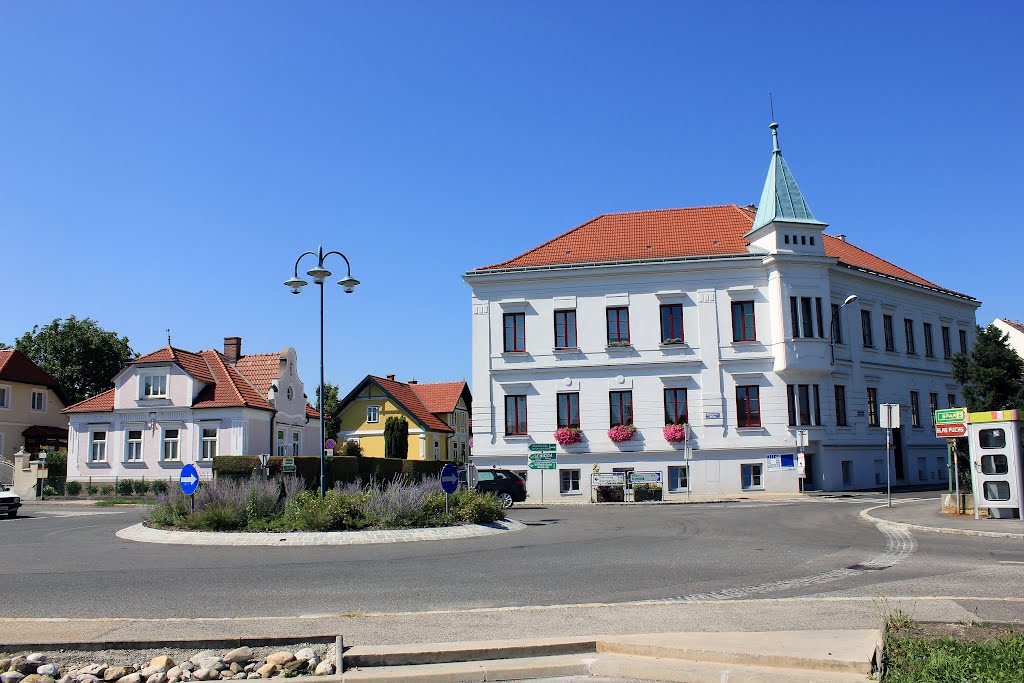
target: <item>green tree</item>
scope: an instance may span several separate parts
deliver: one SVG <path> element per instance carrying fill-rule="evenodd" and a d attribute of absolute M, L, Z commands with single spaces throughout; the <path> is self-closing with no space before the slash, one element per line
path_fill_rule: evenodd
<path fill-rule="evenodd" d="M 341 427 L 341 421 L 339 411 L 339 390 L 338 386 L 329 382 L 325 382 L 324 409 L 324 413 L 326 417 L 325 427 L 327 438 L 336 439 Z M 314 408 L 319 410 L 320 390 L 319 385 L 315 391 L 316 401 Z"/>
<path fill-rule="evenodd" d="M 385 447 L 385 457 L 390 458 L 395 458 L 406 459 L 408 454 L 408 421 L 403 417 L 393 416 L 388 418 L 385 423 L 384 433 Z"/>
<path fill-rule="evenodd" d="M 1024 409 L 1024 360 L 1007 344 L 1008 334 L 1004 334 L 992 324 L 985 328 L 977 327 L 977 337 L 973 347 L 968 353 L 958 352 L 951 359 L 954 379 L 962 386 L 964 398 L 968 408 L 971 412 L 1013 409 Z"/>
<path fill-rule="evenodd" d="M 44 327 L 37 326 L 16 340 L 15 347 L 53 377 L 61 386 L 70 403 L 75 403 L 112 387 L 114 378 L 137 354 L 131 349 L 127 338 L 102 329 L 91 318 L 79 319 L 72 315 L 66 319 L 57 319 Z"/>

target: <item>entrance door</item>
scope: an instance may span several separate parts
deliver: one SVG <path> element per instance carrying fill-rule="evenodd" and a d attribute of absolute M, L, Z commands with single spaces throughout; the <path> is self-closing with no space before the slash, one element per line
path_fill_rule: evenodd
<path fill-rule="evenodd" d="M 820 486 L 816 479 L 816 475 L 814 465 L 814 454 L 805 452 L 804 456 L 805 462 L 805 467 L 804 490 L 819 490 Z"/>

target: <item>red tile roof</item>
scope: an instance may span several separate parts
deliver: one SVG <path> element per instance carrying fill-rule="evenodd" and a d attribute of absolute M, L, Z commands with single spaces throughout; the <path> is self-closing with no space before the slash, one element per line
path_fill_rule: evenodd
<path fill-rule="evenodd" d="M 271 354 L 255 354 L 243 356 L 235 363 L 235 369 L 245 377 L 256 389 L 262 396 L 269 396 L 270 388 L 274 380 L 278 378 L 281 372 L 281 356 L 278 352 Z"/>
<path fill-rule="evenodd" d="M 736 205 L 717 206 L 603 214 L 544 243 L 512 259 L 477 270 L 482 271 L 497 269 L 686 257 L 747 254 L 748 241 L 742 236 L 752 228 L 755 212 Z M 840 263 L 856 268 L 861 268 L 929 287 L 943 288 L 845 241 L 826 235 L 823 242 L 826 255 L 838 259 Z"/>
<path fill-rule="evenodd" d="M 112 411 L 114 406 L 114 395 L 115 389 L 112 388 L 66 408 L 62 413 L 106 412 Z"/>
<path fill-rule="evenodd" d="M 413 391 L 431 413 L 450 413 L 454 411 L 461 396 L 467 384 L 464 380 L 455 382 L 448 382 L 417 384 L 409 385 Z"/>
<path fill-rule="evenodd" d="M 197 353 L 171 347 L 165 347 L 134 360 L 134 364 L 174 362 L 191 376 L 205 385 L 194 400 L 191 407 L 197 409 L 228 407 L 246 407 L 274 411 L 275 409 L 253 383 L 228 362 L 220 352 L 215 350 L 205 350 Z M 114 388 L 65 409 L 66 413 L 99 412 L 112 411 L 114 404 Z M 278 359 L 278 354 L 260 354 Z"/>
<path fill-rule="evenodd" d="M 370 378 L 397 401 L 428 429 L 433 431 L 452 432 L 452 428 L 440 420 L 422 401 L 413 388 L 418 385 L 412 385 L 371 375 Z"/>
<path fill-rule="evenodd" d="M 268 410 L 276 410 L 234 367 L 229 364 L 220 352 L 212 350 L 206 350 L 197 354 L 205 361 L 212 373 L 214 382 L 204 387 L 192 404 L 193 408 L 235 407 L 242 406 Z"/>
<path fill-rule="evenodd" d="M 999 320 L 1009 326 L 1015 329 L 1019 332 L 1024 333 L 1024 323 L 1007 319 L 1000 318 Z"/>
<path fill-rule="evenodd" d="M 56 389 L 60 388 L 58 382 L 50 375 L 39 367 L 25 354 L 15 349 L 0 350 L 0 380 L 36 385 Z"/>
<path fill-rule="evenodd" d="M 312 419 L 319 419 L 320 415 L 318 411 L 314 408 L 308 404 L 307 404 L 305 408 L 305 412 L 306 416 Z"/>
<path fill-rule="evenodd" d="M 132 362 L 136 364 L 162 362 L 174 362 L 194 378 L 205 383 L 210 383 L 214 381 L 207 364 L 203 359 L 200 354 L 168 346 L 136 359 Z"/>

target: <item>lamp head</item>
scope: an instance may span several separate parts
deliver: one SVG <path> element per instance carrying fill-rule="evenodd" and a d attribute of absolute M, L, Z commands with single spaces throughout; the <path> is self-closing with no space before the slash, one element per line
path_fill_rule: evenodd
<path fill-rule="evenodd" d="M 287 287 L 291 288 L 291 292 L 294 294 L 299 294 L 302 286 L 303 287 L 309 284 L 305 281 L 295 276 L 284 283 Z"/>
<path fill-rule="evenodd" d="M 331 276 L 332 272 L 319 265 L 306 272 L 308 273 L 306 274 L 313 278 L 315 283 L 320 285 L 324 284 L 326 278 Z"/>
<path fill-rule="evenodd" d="M 845 305 L 849 304 L 858 299 L 858 295 L 854 294 L 850 294 L 845 300 L 843 305 L 845 306 Z"/>
<path fill-rule="evenodd" d="M 338 281 L 338 284 L 341 285 L 346 293 L 353 293 L 356 287 L 361 282 L 350 275 L 347 275 L 346 277 Z"/>

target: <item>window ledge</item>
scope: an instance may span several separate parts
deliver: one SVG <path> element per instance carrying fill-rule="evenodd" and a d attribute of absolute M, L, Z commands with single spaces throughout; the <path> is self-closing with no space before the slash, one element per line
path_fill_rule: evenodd
<path fill-rule="evenodd" d="M 560 495 L 565 496 L 582 496 L 582 491 L 573 491 L 569 492 L 560 492 Z"/>
<path fill-rule="evenodd" d="M 740 433 L 762 433 L 766 432 L 765 427 L 759 426 L 754 427 L 737 427 L 736 431 Z"/>
<path fill-rule="evenodd" d="M 503 438 L 507 441 L 525 441 L 530 439 L 530 436 L 527 434 L 506 434 Z"/>
<path fill-rule="evenodd" d="M 551 351 L 555 354 L 574 354 L 580 352 L 580 347 L 554 347 Z"/>
<path fill-rule="evenodd" d="M 510 356 L 514 357 L 521 356 L 526 356 L 528 352 L 524 350 L 522 351 L 502 351 L 501 354 L 503 356 Z"/>
<path fill-rule="evenodd" d="M 634 348 L 631 342 L 630 344 L 620 345 L 607 345 L 606 348 L 607 351 L 612 352 L 622 350 L 631 350 Z"/>
<path fill-rule="evenodd" d="M 689 344 L 685 340 L 680 342 L 662 342 L 658 345 L 663 349 L 680 348 L 689 348 Z"/>

